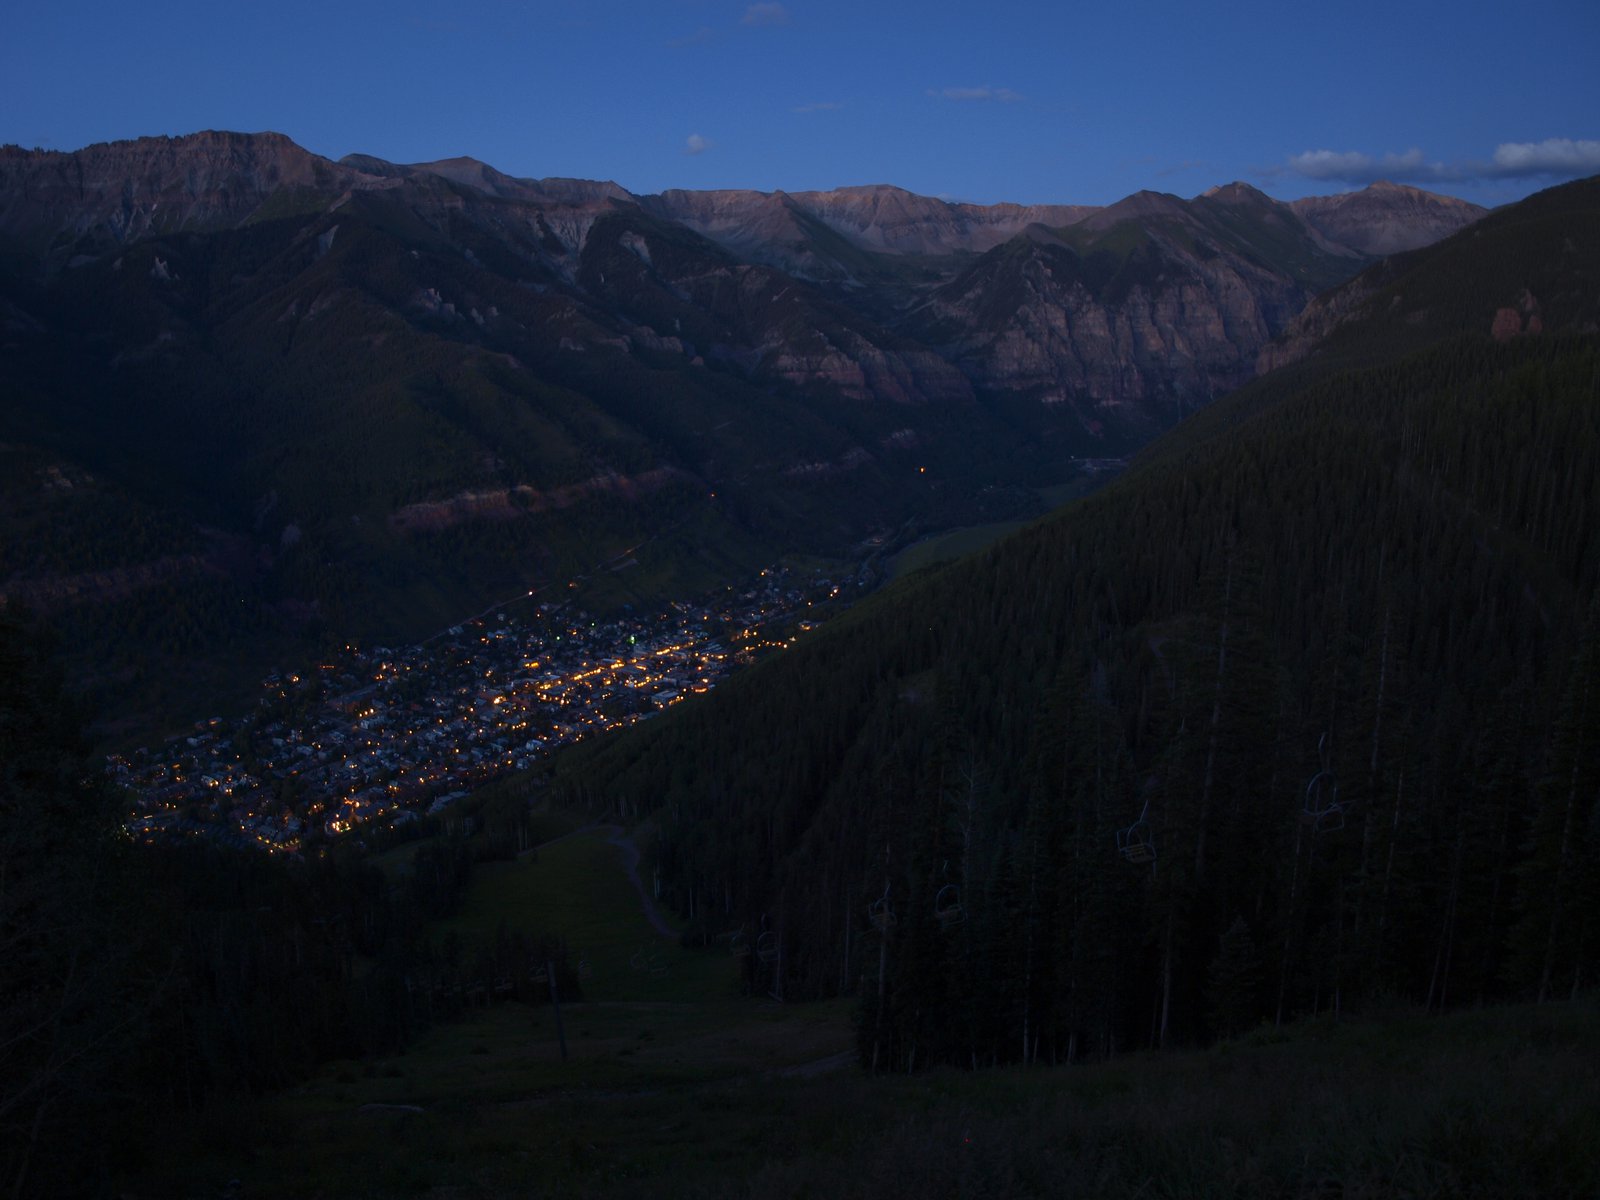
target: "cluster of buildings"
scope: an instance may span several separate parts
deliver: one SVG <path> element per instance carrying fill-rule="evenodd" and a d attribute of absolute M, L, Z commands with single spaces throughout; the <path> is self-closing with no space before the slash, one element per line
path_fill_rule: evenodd
<path fill-rule="evenodd" d="M 212 717 L 162 746 L 108 758 L 108 774 L 134 797 L 128 828 L 141 841 L 191 835 L 276 851 L 297 851 L 310 839 L 338 837 L 364 827 L 396 828 L 445 811 L 484 782 L 533 765 L 562 744 L 638 722 L 715 685 L 738 665 L 790 644 L 842 590 L 827 579 L 800 580 L 783 568 L 771 568 L 752 584 L 697 603 L 674 603 L 652 614 L 597 620 L 564 605 L 529 605 L 525 619 L 507 611 L 486 614 L 410 647 L 349 647 L 304 673 L 268 675 L 257 710 L 235 721 Z"/>

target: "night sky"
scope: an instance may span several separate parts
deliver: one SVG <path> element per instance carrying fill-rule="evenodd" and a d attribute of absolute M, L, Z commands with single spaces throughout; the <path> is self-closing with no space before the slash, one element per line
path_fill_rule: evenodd
<path fill-rule="evenodd" d="M 720 187 L 799 190 L 886 181 L 929 195 L 975 201 L 1107 203 L 1142 187 L 1187 195 L 1239 178 L 1282 198 L 1339 191 L 1387 177 L 1494 205 L 1600 167 L 1600 3 L 1556 0 L 1542 6 L 1395 0 L 1317 5 L 1177 3 L 847 3 L 836 0 L 618 0 L 562 4 L 468 0 L 440 7 L 400 0 L 244 5 L 59 1 L 9 6 L 0 45 L 0 141 L 65 150 L 100 141 L 207 129 L 275 130 L 330 158 L 358 151 L 405 163 L 469 154 L 513 175 L 613 179 L 635 192 Z"/>

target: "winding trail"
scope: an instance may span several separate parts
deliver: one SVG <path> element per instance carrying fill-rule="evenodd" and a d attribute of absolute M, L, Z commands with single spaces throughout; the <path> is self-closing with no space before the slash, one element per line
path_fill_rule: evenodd
<path fill-rule="evenodd" d="M 609 831 L 608 841 L 622 851 L 625 870 L 639 896 L 647 920 L 659 934 L 675 941 L 679 940 L 679 933 L 662 915 L 652 896 L 646 891 L 638 871 L 641 853 L 633 839 L 619 826 L 610 825 L 598 827 Z"/>
<path fill-rule="evenodd" d="M 667 920 L 644 885 L 638 871 L 641 853 L 633 838 L 619 824 L 595 823 L 578 828 L 522 852 L 518 857 L 524 857 L 573 838 L 594 833 L 605 833 L 607 842 L 621 851 L 625 873 L 638 895 L 645 917 L 654 930 L 662 937 L 678 940 L 681 934 Z"/>

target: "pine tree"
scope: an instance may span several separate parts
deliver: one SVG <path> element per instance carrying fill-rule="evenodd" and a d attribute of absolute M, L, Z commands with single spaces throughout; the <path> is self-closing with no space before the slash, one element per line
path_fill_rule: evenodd
<path fill-rule="evenodd" d="M 1238 1034 L 1253 1025 L 1259 1017 L 1262 974 L 1261 955 L 1243 916 L 1236 916 L 1219 940 L 1218 949 L 1207 971 L 1207 996 L 1215 1031 L 1224 1037 Z"/>
<path fill-rule="evenodd" d="M 1548 774 L 1542 785 L 1519 872 L 1520 917 L 1514 932 L 1513 975 L 1542 1002 L 1581 980 L 1584 953 L 1593 954 L 1592 940 L 1587 935 L 1591 917 L 1580 902 L 1587 875 L 1581 866 L 1590 836 L 1590 816 L 1600 798 L 1600 607 L 1592 611 L 1574 659 L 1564 701 L 1555 726 Z"/>

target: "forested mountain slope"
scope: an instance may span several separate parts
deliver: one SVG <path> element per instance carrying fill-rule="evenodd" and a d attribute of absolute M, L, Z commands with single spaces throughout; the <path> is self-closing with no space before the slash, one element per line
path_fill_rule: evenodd
<path fill-rule="evenodd" d="M 1366 358 L 1416 348 L 1460 330 L 1480 333 L 1502 341 L 1522 334 L 1561 329 L 1597 330 L 1596 293 L 1600 286 L 1600 179 L 1590 178 L 1544 191 L 1506 208 L 1428 248 L 1394 256 L 1316 298 L 1275 344 L 1263 351 L 1260 364 L 1263 370 L 1309 356 Z"/>
<path fill-rule="evenodd" d="M 631 812 L 659 811 L 664 889 L 712 935 L 743 925 L 774 932 L 782 959 L 752 969 L 789 995 L 854 990 L 864 995 L 863 1056 L 882 1065 L 1067 1057 L 1209 1034 L 1391 992 L 1434 1005 L 1500 993 L 1563 994 L 1595 973 L 1600 722 L 1600 487 L 1600 346 L 1592 332 L 1540 333 L 1499 342 L 1471 327 L 1398 358 L 1377 344 L 1363 368 L 1298 369 L 1219 403 L 1109 487 L 980 556 L 911 580 L 698 705 L 563 765 L 569 794 Z M 1410 261 L 1416 287 L 1450 287 L 1469 309 L 1475 277 L 1446 242 L 1434 280 L 1426 253 Z M 1512 253 L 1485 232 L 1485 262 Z M 1581 204 L 1572 245 L 1589 242 Z M 1515 208 L 1497 226 L 1516 236 Z M 1566 322 L 1584 330 L 1592 308 Z"/>

